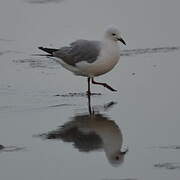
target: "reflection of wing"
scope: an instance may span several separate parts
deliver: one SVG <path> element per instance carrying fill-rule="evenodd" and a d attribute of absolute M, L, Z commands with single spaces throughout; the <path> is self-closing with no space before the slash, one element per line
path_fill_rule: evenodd
<path fill-rule="evenodd" d="M 87 152 L 100 149 L 102 148 L 102 141 L 100 137 L 94 132 L 84 132 L 76 126 L 74 121 L 71 121 L 67 123 L 63 125 L 63 126 L 56 130 L 43 135 L 46 139 L 60 139 L 64 141 L 65 142 L 71 142 L 73 143 L 75 148 L 82 152 Z"/>

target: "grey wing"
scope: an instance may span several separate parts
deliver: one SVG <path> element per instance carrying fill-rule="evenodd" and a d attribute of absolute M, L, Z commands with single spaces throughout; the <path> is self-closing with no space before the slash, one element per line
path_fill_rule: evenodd
<path fill-rule="evenodd" d="M 71 65 L 75 66 L 77 62 L 85 61 L 89 63 L 93 63 L 97 58 L 99 55 L 101 48 L 101 43 L 98 41 L 79 40 L 78 40 L 72 43 L 71 43 L 69 47 L 63 47 L 57 51 L 53 53 L 53 56 L 60 58 L 66 63 L 70 65 Z"/>

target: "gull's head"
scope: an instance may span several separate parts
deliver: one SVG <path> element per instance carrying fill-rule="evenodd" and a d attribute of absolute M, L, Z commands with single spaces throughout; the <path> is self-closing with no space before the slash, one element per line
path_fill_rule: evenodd
<path fill-rule="evenodd" d="M 109 40 L 111 40 L 115 42 L 121 41 L 119 42 L 122 42 L 125 46 L 126 44 L 122 37 L 121 38 L 121 34 L 119 30 L 119 29 L 114 26 L 110 26 L 112 27 L 108 27 L 105 31 L 105 38 Z"/>

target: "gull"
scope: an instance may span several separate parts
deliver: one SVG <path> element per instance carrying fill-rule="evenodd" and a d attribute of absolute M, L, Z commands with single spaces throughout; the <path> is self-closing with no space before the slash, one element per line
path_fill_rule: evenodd
<path fill-rule="evenodd" d="M 91 92 L 90 83 L 104 86 L 106 88 L 112 91 L 117 91 L 106 83 L 96 82 L 93 78 L 102 75 L 108 72 L 114 68 L 114 67 L 118 62 L 120 58 L 120 50 L 118 42 L 119 41 L 126 45 L 126 44 L 122 37 L 120 32 L 117 27 L 113 26 L 110 26 L 105 30 L 104 35 L 102 41 L 88 40 L 80 39 L 73 42 L 68 46 L 63 47 L 59 49 L 54 49 L 50 48 L 40 47 L 38 48 L 46 52 L 50 56 L 52 57 L 65 68 L 74 73 L 75 75 L 87 77 L 88 82 L 88 86 L 87 95 L 91 95 L 92 93 Z"/>

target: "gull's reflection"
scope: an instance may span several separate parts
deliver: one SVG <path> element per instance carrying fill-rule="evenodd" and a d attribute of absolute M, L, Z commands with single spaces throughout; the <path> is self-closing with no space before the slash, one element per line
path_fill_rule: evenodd
<path fill-rule="evenodd" d="M 74 147 L 78 149 L 81 152 L 89 152 L 98 150 L 104 150 L 106 156 L 111 165 L 116 166 L 121 164 L 127 151 L 122 152 L 121 149 L 123 141 L 122 133 L 120 129 L 116 123 L 108 117 L 101 113 L 94 112 L 93 107 L 91 107 L 90 96 L 88 100 L 89 109 L 89 113 L 76 115 L 72 117 L 71 121 L 68 122 L 56 130 L 40 135 L 48 139 L 60 139 L 65 142 L 69 142 L 73 143 Z M 106 110 L 112 107 L 112 106 L 117 103 L 111 102 L 102 106 L 97 106 L 96 109 L 97 111 L 97 107 L 102 108 Z"/>

